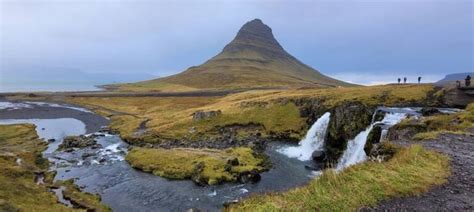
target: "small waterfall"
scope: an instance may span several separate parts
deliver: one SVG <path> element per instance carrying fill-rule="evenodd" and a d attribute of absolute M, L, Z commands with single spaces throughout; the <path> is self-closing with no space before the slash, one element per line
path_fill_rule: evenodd
<path fill-rule="evenodd" d="M 330 118 L 330 114 L 331 113 L 327 112 L 319 118 L 311 127 L 307 133 L 304 139 L 299 142 L 299 146 L 293 147 L 288 147 L 277 150 L 279 152 L 288 156 L 292 158 L 296 158 L 302 161 L 306 161 L 311 159 L 312 153 L 316 150 L 320 150 L 324 147 L 324 142 Z"/>
<path fill-rule="evenodd" d="M 392 126 L 398 123 L 406 117 L 406 113 L 400 112 L 401 113 L 388 112 L 384 117 L 382 121 L 376 122 L 373 120 L 369 127 L 365 130 L 361 132 L 353 139 L 348 141 L 347 148 L 343 154 L 336 168 L 337 170 L 341 170 L 347 167 L 364 161 L 368 158 L 364 150 L 365 145 L 367 141 L 367 137 L 374 126 L 378 124 L 382 124 L 387 128 Z M 386 133 L 386 129 L 384 129 L 381 134 Z"/>

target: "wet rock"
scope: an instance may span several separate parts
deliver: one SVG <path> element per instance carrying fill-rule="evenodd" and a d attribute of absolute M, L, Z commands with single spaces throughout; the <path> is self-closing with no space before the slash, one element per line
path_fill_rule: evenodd
<path fill-rule="evenodd" d="M 53 138 L 51 139 L 46 140 L 49 142 L 47 143 L 51 143 L 56 141 L 57 140 Z"/>
<path fill-rule="evenodd" d="M 215 117 L 216 117 L 222 114 L 223 113 L 219 110 L 215 111 L 197 111 L 194 113 L 193 114 L 193 120 L 196 121 L 202 120 L 205 119 L 209 119 Z"/>
<path fill-rule="evenodd" d="M 309 126 L 313 124 L 318 118 L 326 112 L 327 112 L 327 108 L 324 107 L 322 103 L 323 103 L 324 99 L 319 98 L 307 97 L 302 97 L 304 98 L 292 99 L 283 99 L 279 101 L 283 104 L 291 102 L 295 104 L 299 109 L 300 115 L 301 117 L 306 118 L 306 122 Z"/>
<path fill-rule="evenodd" d="M 427 126 L 418 119 L 416 119 L 410 118 L 412 119 L 408 119 L 408 121 L 395 125 L 392 127 L 388 129 L 387 138 L 387 139 L 391 141 L 398 140 L 405 140 L 410 139 L 416 134 L 422 132 L 426 132 L 427 130 Z"/>
<path fill-rule="evenodd" d="M 191 180 L 195 182 L 197 185 L 204 186 L 208 184 L 207 179 L 203 178 L 201 174 L 205 167 L 205 166 L 204 162 L 200 162 L 196 164 L 193 169 L 193 173 L 191 177 Z"/>
<path fill-rule="evenodd" d="M 327 157 L 326 153 L 324 151 L 320 150 L 315 150 L 312 154 L 311 158 L 315 161 L 319 162 L 323 162 L 326 161 Z"/>
<path fill-rule="evenodd" d="M 373 122 L 374 120 L 374 122 L 381 121 L 382 121 L 385 116 L 386 112 L 385 112 L 381 110 L 377 110 L 375 113 L 374 118 Z"/>
<path fill-rule="evenodd" d="M 243 172 L 239 175 L 238 179 L 240 183 L 255 183 L 260 181 L 261 180 L 261 176 L 260 175 L 257 171 L 253 170 L 251 171 Z"/>
<path fill-rule="evenodd" d="M 85 159 L 89 157 L 97 155 L 95 154 L 97 153 L 93 153 L 85 152 L 87 153 L 83 153 L 81 157 L 83 158 L 81 159 Z"/>
<path fill-rule="evenodd" d="M 359 133 L 367 128 L 371 122 L 375 108 L 363 104 L 359 102 L 344 102 L 332 109 L 331 113 L 331 117 L 329 122 L 328 131 L 326 139 L 326 151 L 329 163 L 336 163 L 339 158 L 342 154 L 345 149 L 346 149 L 348 140 L 352 139 Z"/>
<path fill-rule="evenodd" d="M 83 148 L 95 145 L 97 144 L 93 137 L 79 136 L 69 136 L 67 137 L 66 137 L 61 145 L 60 144 L 58 150 L 70 150 L 73 148 Z"/>
<path fill-rule="evenodd" d="M 382 127 L 379 125 L 375 125 L 369 133 L 367 137 L 366 143 L 364 147 L 364 151 L 365 151 L 367 155 L 370 155 L 375 143 L 376 144 L 379 143 L 381 139 Z"/>
<path fill-rule="evenodd" d="M 426 108 L 422 108 L 421 111 L 420 111 L 423 116 L 429 116 L 441 113 L 437 108 L 431 107 L 424 107 Z"/>

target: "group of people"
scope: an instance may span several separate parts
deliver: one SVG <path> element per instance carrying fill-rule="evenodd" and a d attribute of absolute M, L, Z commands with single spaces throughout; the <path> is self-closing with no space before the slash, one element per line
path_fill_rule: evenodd
<path fill-rule="evenodd" d="M 471 81 L 471 76 L 469 75 L 467 75 L 465 79 L 465 85 L 466 87 L 470 87 Z M 457 80 L 459 81 L 456 81 L 458 87 L 461 87 L 461 81 Z"/>
<path fill-rule="evenodd" d="M 408 83 L 407 82 L 407 77 L 404 77 L 403 80 L 404 84 Z M 422 76 L 418 77 L 418 84 L 422 82 L 421 81 L 422 77 L 420 77 Z M 401 82 L 401 78 L 398 78 L 398 84 L 402 83 Z"/>

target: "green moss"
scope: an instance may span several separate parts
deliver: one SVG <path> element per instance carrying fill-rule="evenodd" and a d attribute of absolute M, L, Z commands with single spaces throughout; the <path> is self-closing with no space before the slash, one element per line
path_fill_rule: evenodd
<path fill-rule="evenodd" d="M 235 181 L 240 173 L 255 170 L 259 172 L 265 170 L 264 164 L 265 158 L 254 156 L 252 149 L 242 147 L 223 150 L 205 149 L 191 149 L 187 148 L 165 149 L 156 149 L 136 147 L 129 152 L 126 159 L 133 167 L 160 176 L 171 179 L 188 179 L 192 178 L 196 181 L 203 182 L 207 184 L 218 184 L 221 182 Z M 229 165 L 229 161 L 238 159 L 238 164 Z"/>
<path fill-rule="evenodd" d="M 260 196 L 253 196 L 226 209 L 232 211 L 244 211 L 248 210 L 257 211 L 273 211 L 280 210 L 284 211 L 288 210 L 293 211 L 347 211 L 356 210 L 361 207 L 366 206 L 373 206 L 381 200 L 396 197 L 416 195 L 426 191 L 432 186 L 441 184 L 446 182 L 449 175 L 449 161 L 447 157 L 441 154 L 426 150 L 419 145 L 415 145 L 410 147 L 402 149 L 394 155 L 394 157 L 387 162 L 382 163 L 372 162 L 368 162 L 350 167 L 340 173 L 336 173 L 331 170 L 326 171 L 319 177 L 315 179 L 308 185 L 282 193 L 273 193 Z"/>

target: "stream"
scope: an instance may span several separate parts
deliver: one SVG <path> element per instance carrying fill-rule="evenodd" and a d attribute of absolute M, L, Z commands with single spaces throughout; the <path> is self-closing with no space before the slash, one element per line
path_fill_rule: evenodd
<path fill-rule="evenodd" d="M 236 201 L 251 194 L 278 191 L 282 191 L 308 183 L 314 176 L 312 171 L 304 167 L 311 166 L 312 161 L 303 161 L 281 154 L 276 150 L 284 148 L 290 148 L 294 146 L 283 142 L 273 142 L 268 144 L 266 151 L 273 165 L 270 170 L 261 174 L 261 181 L 254 184 L 225 183 L 221 185 L 201 187 L 189 180 L 170 180 L 133 169 L 124 159 L 128 150 L 128 144 L 122 141 L 118 135 L 99 133 L 92 133 L 86 134 L 86 124 L 82 121 L 75 118 L 46 118 L 45 111 L 54 111 L 58 109 L 64 111 L 73 110 L 68 113 L 85 113 L 82 115 L 91 115 L 90 111 L 74 107 L 57 105 L 49 106 L 45 103 L 0 103 L 0 110 L 7 114 L 0 113 L 0 124 L 7 124 L 30 123 L 36 125 L 36 130 L 40 138 L 47 140 L 52 139 L 43 155 L 52 162 L 51 169 L 57 171 L 56 180 L 64 180 L 74 178 L 76 183 L 85 191 L 100 194 L 103 202 L 115 211 L 182 211 L 192 208 L 210 211 L 219 211 L 224 203 Z M 88 147 L 70 152 L 55 151 L 66 135 L 82 135 L 93 136 L 101 147 L 97 148 Z M 8 111 L 15 111 L 19 113 L 23 110 L 27 110 L 35 117 L 35 107 L 42 108 L 42 118 L 25 118 L 24 112 L 21 119 L 14 119 Z M 61 200 L 60 191 L 54 191 Z"/>
<path fill-rule="evenodd" d="M 85 109 L 67 105 L 29 102 L 14 103 L 8 102 L 0 102 L 0 124 L 32 123 L 36 125 L 36 131 L 41 139 L 50 140 L 47 150 L 42 154 L 52 163 L 51 170 L 58 171 L 55 180 L 75 179 L 75 183 L 88 192 L 100 194 L 103 203 L 109 206 L 115 211 L 183 211 L 193 208 L 209 211 L 219 211 L 225 203 L 230 203 L 252 194 L 287 190 L 307 183 L 321 172 L 306 167 L 313 167 L 314 163 L 310 160 L 312 151 L 324 149 L 324 140 L 331 114 L 326 113 L 315 122 L 303 140 L 298 144 L 292 145 L 282 142 L 269 142 L 265 151 L 274 166 L 270 170 L 261 174 L 261 181 L 253 184 L 226 183 L 222 185 L 201 187 L 189 180 L 170 180 L 133 169 L 124 159 L 128 150 L 128 144 L 121 140 L 119 136 L 97 132 L 98 126 L 91 129 L 87 122 L 100 123 L 99 116 Z M 337 170 L 365 161 L 367 157 L 363 150 L 368 134 L 374 125 L 382 125 L 382 138 L 389 128 L 408 116 L 420 116 L 418 108 L 378 108 L 386 113 L 382 121 L 374 121 L 363 131 L 353 139 L 348 142 L 348 146 L 337 166 Z M 88 147 L 70 152 L 55 151 L 66 135 L 83 135 L 95 137 L 100 147 Z M 457 112 L 449 109 L 443 109 L 446 113 Z M 49 113 L 54 114 L 51 118 L 47 118 Z M 59 109 L 63 117 L 58 116 Z M 15 119 L 15 112 L 20 117 Z M 57 194 L 62 192 L 53 191 Z M 58 195 L 59 200 L 63 197 Z M 41 118 L 37 118 L 39 113 Z"/>

